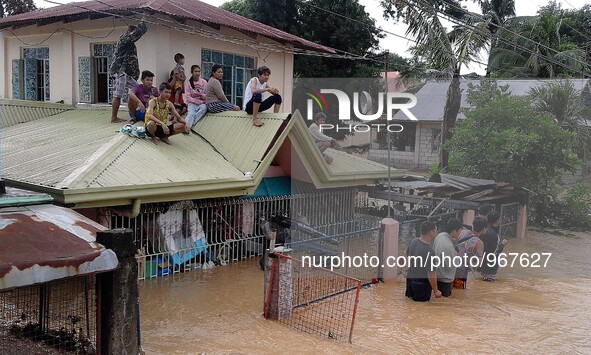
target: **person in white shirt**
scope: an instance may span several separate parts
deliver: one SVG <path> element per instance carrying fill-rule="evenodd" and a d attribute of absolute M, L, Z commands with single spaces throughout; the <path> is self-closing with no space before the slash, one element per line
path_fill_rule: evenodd
<path fill-rule="evenodd" d="M 257 113 L 265 111 L 274 106 L 274 113 L 280 112 L 282 101 L 282 99 L 277 88 L 269 86 L 268 82 L 271 72 L 269 68 L 265 66 L 257 68 L 257 77 L 253 77 L 246 86 L 244 95 L 243 108 L 248 114 L 252 114 L 253 121 L 253 125 L 260 127 L 265 123 L 257 118 Z M 264 92 L 269 92 L 271 95 L 263 101 L 262 98 Z"/>
<path fill-rule="evenodd" d="M 323 153 L 337 141 L 333 138 L 327 136 L 321 132 L 321 125 L 325 124 L 326 116 L 323 112 L 318 112 L 313 119 L 313 123 L 309 126 L 309 130 L 311 134 L 315 141 L 316 145 L 319 149 L 328 164 L 332 163 L 333 158 L 325 153 Z"/>
<path fill-rule="evenodd" d="M 452 292 L 453 281 L 455 277 L 456 269 L 453 263 L 453 260 L 457 254 L 455 247 L 455 243 L 458 238 L 463 227 L 462 223 L 457 218 L 452 218 L 447 223 L 445 227 L 445 231 L 438 234 L 435 239 L 432 246 L 433 250 L 440 261 L 436 271 L 437 279 L 437 287 L 441 292 L 443 297 L 449 297 Z"/>

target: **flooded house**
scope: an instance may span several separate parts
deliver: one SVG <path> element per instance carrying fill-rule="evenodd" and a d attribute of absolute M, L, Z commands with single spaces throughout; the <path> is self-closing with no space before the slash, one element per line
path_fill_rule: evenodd
<path fill-rule="evenodd" d="M 72 3 L 0 19 L 3 64 L 6 69 L 0 83 L 2 131 L 3 174 L 8 184 L 48 194 L 59 204 L 70 207 L 108 228 L 130 228 L 135 232 L 141 277 L 154 277 L 178 271 L 201 254 L 200 265 L 224 262 L 262 253 L 261 221 L 277 215 L 286 215 L 294 211 L 291 204 L 294 194 L 313 197 L 324 204 L 306 213 L 304 209 L 314 204 L 301 197 L 297 213 L 316 226 L 354 222 L 354 187 L 369 184 L 387 176 L 387 167 L 343 152 L 330 151 L 335 161 L 328 166 L 314 144 L 300 114 L 263 114 L 264 128 L 252 127 L 245 112 L 208 115 L 195 128 L 195 134 L 174 137 L 172 145 L 157 145 L 116 132 L 120 127 L 109 124 L 109 104 L 113 97 L 113 78 L 107 74 L 119 35 L 146 14 L 147 33 L 136 43 L 141 70 L 149 69 L 156 74 L 155 82 L 167 80 L 175 52 L 184 53 L 187 65 L 200 64 L 206 79 L 214 64 L 222 64 L 225 74 L 223 88 L 229 100 L 241 106 L 244 87 L 258 66 L 265 65 L 273 70 L 272 81 L 284 98 L 283 112 L 291 112 L 294 53 L 335 54 L 332 49 L 195 0 L 170 2 L 113 1 Z M 326 201 L 335 202 L 339 209 L 326 207 Z M 393 168 L 389 174 L 402 175 Z"/>

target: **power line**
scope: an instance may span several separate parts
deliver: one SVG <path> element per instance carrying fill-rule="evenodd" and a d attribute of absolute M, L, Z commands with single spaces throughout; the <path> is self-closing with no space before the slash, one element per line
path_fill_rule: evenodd
<path fill-rule="evenodd" d="M 429 4 L 425 4 L 428 6 L 444 19 L 457 25 L 464 27 L 468 27 L 482 34 L 487 34 L 473 25 L 450 18 L 449 16 Z M 302 0 L 296 0 L 303 4 L 331 14 L 366 26 L 372 26 L 363 22 L 318 6 Z M 538 54 L 539 57 L 552 63 L 576 72 L 581 71 L 565 64 L 554 60 L 553 59 L 542 54 Z M 416 44 L 420 44 L 416 40 L 379 28 L 380 31 L 412 42 Z M 499 38 L 499 40 L 504 42 L 504 43 L 513 45 L 530 54 L 534 53 L 531 49 L 509 42 L 506 40 Z M 475 59 L 470 59 L 471 62 L 495 69 L 499 69 L 501 68 L 496 68 L 488 63 L 484 63 Z M 477 17 L 479 15 L 468 12 L 464 9 L 456 6 L 453 4 L 449 4 L 472 16 Z M 456 54 L 446 49 L 437 48 L 437 50 L 442 51 L 448 54 L 454 55 Z M 414 2 L 411 4 L 407 4 L 407 5 L 420 8 L 421 4 Z M 543 47 L 546 47 L 544 45 L 531 39 L 521 36 L 526 39 L 538 44 Z M 481 17 L 487 24 L 490 23 Z"/>
<path fill-rule="evenodd" d="M 371 27 L 372 25 L 363 22 L 332 11 L 327 9 L 322 8 L 304 1 L 302 0 L 295 0 L 303 4 L 331 14 L 351 21 L 356 22 L 368 27 Z M 420 44 L 415 39 L 409 38 L 381 28 L 378 28 L 381 32 L 392 35 L 399 38 L 412 42 L 416 44 Z M 479 61 L 475 59 L 471 60 L 477 64 L 486 65 L 488 64 Z M 449 54 L 455 55 L 452 51 L 444 50 L 443 51 Z M 437 49 L 440 50 L 442 49 Z M 407 66 L 410 67 L 412 66 Z"/>
<path fill-rule="evenodd" d="M 541 43 L 530 38 L 526 37 L 507 28 L 487 20 L 482 16 L 468 11 L 452 3 L 447 3 L 451 6 L 471 16 L 478 18 L 483 21 L 488 25 L 491 25 L 499 29 L 501 29 L 533 43 L 541 47 L 559 54 L 560 52 Z M 447 20 L 461 26 L 466 26 L 483 33 L 476 27 L 471 24 L 450 17 L 446 14 L 429 4 L 424 4 L 430 7 Z M 542 54 L 536 54 L 546 60 L 552 63 L 574 71 L 575 72 L 579 72 L 580 70 L 566 65 Z M 534 51 L 528 48 L 512 42 L 500 37 L 496 38 L 506 44 L 514 46 L 530 54 L 534 54 Z M 573 57 L 569 57 L 584 66 L 590 66 L 586 63 L 581 61 Z M 419 6 L 422 4 L 417 4 L 417 0 L 410 0 Z"/>
<path fill-rule="evenodd" d="M 7 32 L 11 34 L 20 42 L 24 45 L 29 46 L 37 46 L 41 45 L 50 39 L 54 35 L 59 32 L 65 31 L 85 38 L 94 39 L 101 39 L 108 38 L 112 34 L 116 27 L 113 18 L 113 26 L 107 34 L 103 36 L 91 36 L 82 34 L 64 27 L 61 27 L 55 30 L 51 33 L 45 38 L 37 43 L 28 43 L 24 41 L 15 33 L 11 30 L 6 28 L 0 30 L 1 31 Z"/>
<path fill-rule="evenodd" d="M 252 48 L 271 52 L 315 56 L 339 59 L 360 60 L 366 60 L 361 56 L 356 55 L 343 51 L 335 50 L 345 54 L 335 54 L 322 52 L 299 48 L 292 48 L 277 44 L 269 44 L 222 34 L 194 27 L 177 22 L 174 22 L 164 18 L 160 18 L 151 14 L 148 16 L 156 20 L 146 20 L 145 22 L 158 26 L 162 26 L 189 34 L 205 37 L 241 45 L 246 45 Z M 131 19 L 135 21 L 139 21 L 138 19 L 130 16 L 121 15 L 105 11 L 93 9 L 83 6 L 78 3 L 70 3 L 69 5 L 88 11 L 124 19 Z M 50 0 L 43 0 L 47 2 L 58 5 L 65 5 L 65 4 Z M 115 9 L 115 7 L 99 0 L 95 1 Z M 143 15 L 141 12 L 131 11 L 136 15 Z M 172 0 L 169 0 L 170 3 L 178 7 Z M 185 12 L 187 10 L 180 8 Z M 173 23 L 171 25 L 166 23 Z"/>

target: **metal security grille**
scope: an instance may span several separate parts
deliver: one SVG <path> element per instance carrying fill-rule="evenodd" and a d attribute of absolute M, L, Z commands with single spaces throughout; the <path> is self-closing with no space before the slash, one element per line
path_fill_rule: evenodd
<path fill-rule="evenodd" d="M 4 349 L 7 343 L 15 348 L 22 347 L 30 340 L 42 344 L 48 348 L 53 348 L 63 352 L 68 352 L 84 354 L 91 354 L 96 352 L 96 307 L 95 276 L 85 276 L 65 279 L 44 284 L 18 288 L 0 292 L 0 349 Z"/>
<path fill-rule="evenodd" d="M 504 204 L 500 205 L 501 223 L 499 233 L 501 240 L 507 238 L 515 238 L 517 235 L 517 225 L 519 209 L 519 202 Z"/>
<path fill-rule="evenodd" d="M 351 342 L 357 307 L 361 285 L 361 281 L 323 268 L 304 266 L 300 260 L 278 253 L 276 258 L 271 258 L 269 281 L 266 291 L 265 318 L 275 319 L 291 328 L 312 334 L 337 340 L 344 340 Z"/>
<path fill-rule="evenodd" d="M 134 233 L 138 255 L 139 279 L 148 279 L 201 268 L 208 268 L 263 254 L 267 243 L 261 225 L 275 216 L 291 217 L 332 235 L 353 232 L 359 234 L 366 229 L 376 227 L 375 222 L 362 222 L 354 212 L 355 190 L 344 190 L 310 193 L 302 193 L 286 196 L 241 199 L 237 198 L 218 199 L 144 205 L 138 217 L 130 218 L 119 215 L 112 211 L 107 211 L 107 220 L 110 228 L 130 228 Z M 376 250 L 378 233 L 375 229 L 365 232 L 370 234 L 369 245 L 363 246 L 361 241 L 355 241 L 355 236 L 349 236 L 348 241 L 342 243 L 342 250 Z M 362 223 L 373 223 L 371 227 Z"/>
<path fill-rule="evenodd" d="M 293 251 L 293 256 L 301 261 L 304 256 L 313 257 L 319 262 L 315 266 L 321 266 L 338 272 L 344 275 L 361 280 L 363 284 L 368 284 L 381 277 L 380 270 L 382 264 L 381 245 L 380 220 L 375 218 L 368 218 L 368 216 L 356 215 L 352 221 L 331 224 L 314 228 L 316 234 L 305 233 L 294 228 L 291 229 L 291 243 L 288 244 Z M 377 266 L 373 267 L 361 262 L 371 257 L 377 257 L 380 261 Z"/>
<path fill-rule="evenodd" d="M 416 237 L 420 237 L 420 226 L 424 221 L 428 220 L 435 223 L 439 231 L 443 230 L 447 222 L 451 218 L 460 218 L 460 210 L 433 207 L 428 205 L 410 204 L 397 201 L 391 201 L 391 217 L 395 219 L 400 223 L 399 230 L 399 255 L 406 255 L 406 251 L 411 240 Z M 370 197 L 368 194 L 362 192 L 357 195 L 356 202 L 356 211 L 364 214 L 382 217 L 386 217 L 388 209 L 388 200 Z"/>

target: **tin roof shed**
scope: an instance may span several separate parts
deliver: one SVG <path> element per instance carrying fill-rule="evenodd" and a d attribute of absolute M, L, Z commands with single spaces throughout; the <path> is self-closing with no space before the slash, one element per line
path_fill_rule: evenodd
<path fill-rule="evenodd" d="M 0 290 L 47 282 L 53 280 L 74 276 L 98 273 L 108 271 L 116 268 L 119 263 L 114 252 L 95 242 L 96 232 L 106 228 L 69 209 L 47 204 L 42 205 L 16 206 L 0 208 Z"/>

